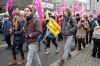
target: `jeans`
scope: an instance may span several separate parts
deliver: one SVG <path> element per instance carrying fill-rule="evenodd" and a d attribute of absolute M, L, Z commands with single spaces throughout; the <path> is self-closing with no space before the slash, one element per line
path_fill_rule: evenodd
<path fill-rule="evenodd" d="M 35 44 L 30 44 L 28 45 L 29 51 L 28 53 L 26 66 L 32 66 L 32 64 L 33 58 L 34 58 L 37 64 L 37 66 L 42 66 L 41 62 L 36 50 L 36 44 L 34 43 Z"/>
<path fill-rule="evenodd" d="M 74 37 L 72 36 L 68 36 L 66 39 L 64 50 L 63 59 L 66 60 L 68 56 L 68 54 L 71 54 L 71 48 L 75 45 L 74 42 Z"/>

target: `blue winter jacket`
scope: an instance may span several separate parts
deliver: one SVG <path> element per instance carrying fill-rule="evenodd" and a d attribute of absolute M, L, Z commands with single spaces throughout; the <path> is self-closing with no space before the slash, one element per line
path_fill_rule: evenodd
<path fill-rule="evenodd" d="M 10 34 L 9 30 L 12 26 L 12 24 L 10 20 L 9 19 L 5 19 L 4 22 L 2 30 L 3 32 L 4 37 Z"/>

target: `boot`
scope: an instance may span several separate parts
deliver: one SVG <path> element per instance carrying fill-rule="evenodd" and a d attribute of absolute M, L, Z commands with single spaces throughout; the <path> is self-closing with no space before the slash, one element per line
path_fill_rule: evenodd
<path fill-rule="evenodd" d="M 13 59 L 12 61 L 8 63 L 8 66 L 16 65 L 17 64 L 17 60 L 15 60 Z"/>
<path fill-rule="evenodd" d="M 45 53 L 46 55 L 50 54 L 50 48 L 47 48 L 47 52 Z"/>
<path fill-rule="evenodd" d="M 65 61 L 63 58 L 59 61 L 59 65 L 57 66 L 63 66 Z"/>
<path fill-rule="evenodd" d="M 26 60 L 21 60 L 16 64 L 22 65 L 20 64 L 25 64 L 26 62 Z"/>

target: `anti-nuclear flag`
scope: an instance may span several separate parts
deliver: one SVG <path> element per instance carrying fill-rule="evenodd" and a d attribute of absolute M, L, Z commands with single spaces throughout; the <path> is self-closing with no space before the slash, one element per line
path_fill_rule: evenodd
<path fill-rule="evenodd" d="M 53 33 L 54 36 L 56 36 L 61 32 L 61 28 L 58 24 L 54 19 L 50 18 L 50 20 L 48 24 L 47 25 L 48 30 L 49 29 L 51 33 Z"/>

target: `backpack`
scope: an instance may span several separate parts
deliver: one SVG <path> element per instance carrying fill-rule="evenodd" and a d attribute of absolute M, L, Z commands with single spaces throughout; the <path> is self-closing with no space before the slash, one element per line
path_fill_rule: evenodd
<path fill-rule="evenodd" d="M 96 20 L 95 22 L 97 26 L 94 28 L 93 37 L 95 39 L 100 39 L 100 26 Z"/>

